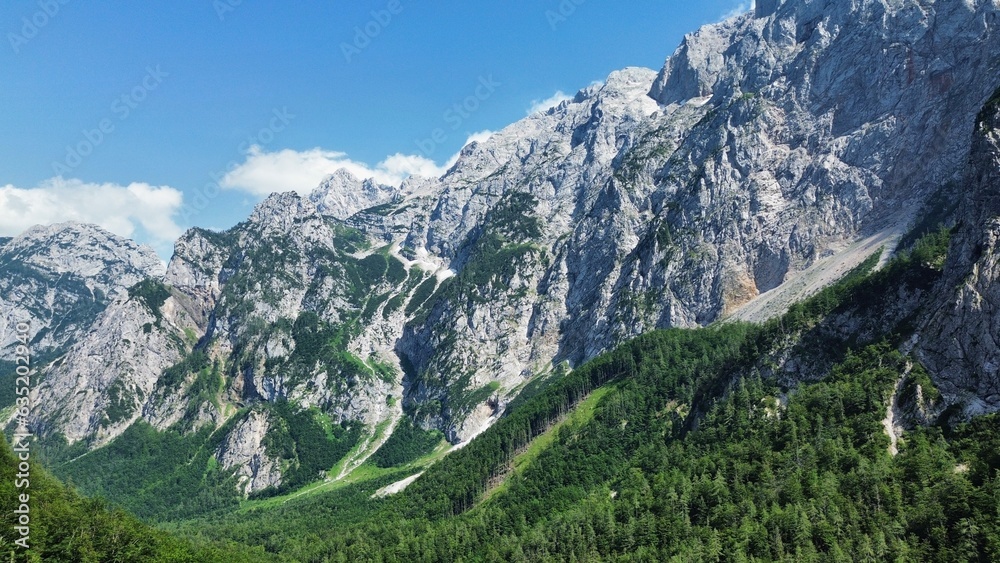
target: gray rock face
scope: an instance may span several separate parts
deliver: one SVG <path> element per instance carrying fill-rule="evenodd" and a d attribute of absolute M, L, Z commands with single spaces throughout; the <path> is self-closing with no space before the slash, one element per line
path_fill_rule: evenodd
<path fill-rule="evenodd" d="M 61 434 L 69 444 L 85 439 L 93 447 L 104 445 L 116 437 L 141 416 L 164 371 L 181 360 L 188 350 L 183 341 L 184 329 L 192 330 L 195 326 L 172 296 L 155 310 L 142 300 L 125 293 L 110 304 L 86 334 L 77 341 L 65 356 L 53 364 L 33 392 L 34 411 L 32 428 L 40 435 Z"/>
<path fill-rule="evenodd" d="M 152 249 L 108 232 L 94 225 L 75 223 L 62 223 L 53 225 L 32 227 L 17 237 L 8 240 L 2 248 L 5 262 L 17 262 L 56 274 L 72 274 L 88 279 L 93 287 L 108 292 L 117 287 L 127 287 L 149 275 L 163 274 L 163 264 Z"/>
<path fill-rule="evenodd" d="M 529 376 L 564 360 L 574 365 L 631 336 L 656 327 L 703 325 L 730 314 L 761 293 L 795 280 L 804 269 L 859 239 L 887 228 L 902 229 L 930 193 L 962 174 L 975 115 L 995 85 L 986 69 L 995 68 L 1000 37 L 991 27 L 998 9 L 994 2 L 937 3 L 868 1 L 848 3 L 802 1 L 763 3 L 754 14 L 704 28 L 689 37 L 657 76 L 638 68 L 614 73 L 603 86 L 588 89 L 566 104 L 513 125 L 465 151 L 456 166 L 427 195 L 407 197 L 385 220 L 366 229 L 374 236 L 401 241 L 404 251 L 435 255 L 459 274 L 426 316 L 410 322 L 398 347 L 417 372 L 408 388 L 408 401 L 457 441 L 475 433 L 461 421 L 478 407 L 456 401 L 456 387 L 482 399 L 490 384 L 499 384 L 493 395 L 508 396 Z M 531 204 L 515 212 L 538 220 L 539 234 L 503 232 L 500 252 L 482 253 L 484 234 L 508 228 L 498 212 L 514 194 L 528 194 Z M 496 277 L 463 276 L 471 267 L 479 271 L 486 265 Z M 505 259 L 516 265 L 511 272 L 497 266 Z"/>
<path fill-rule="evenodd" d="M 262 443 L 262 439 L 270 428 L 271 422 L 266 412 L 251 411 L 227 436 L 214 454 L 224 470 L 235 470 L 238 481 L 238 485 L 243 493 L 247 494 L 280 484 L 282 475 L 279 462 L 268 455 Z"/>
<path fill-rule="evenodd" d="M 309 200 L 316 205 L 317 209 L 324 214 L 341 219 L 345 219 L 362 210 L 389 202 L 400 194 L 400 189 L 385 185 L 379 184 L 372 179 L 360 180 L 348 171 L 342 169 L 329 176 L 310 194 Z"/>
<path fill-rule="evenodd" d="M 87 332 L 101 310 L 123 290 L 148 277 L 163 274 L 163 264 L 152 249 L 112 234 L 96 226 L 73 223 L 34 227 L 0 245 L 0 353 L 12 358 L 9 350 L 15 339 L 14 328 L 18 322 L 29 322 L 33 354 L 39 358 L 51 358 Z"/>
<path fill-rule="evenodd" d="M 932 314 L 925 321 L 917 351 L 920 358 L 935 375 L 935 380 L 948 402 L 962 405 L 968 415 L 1000 410 L 1000 111 L 995 98 L 981 114 L 973 147 L 971 172 L 966 182 L 968 186 L 959 215 L 962 219 L 958 233 L 953 237 L 945 278 L 940 285 L 942 296 Z"/>

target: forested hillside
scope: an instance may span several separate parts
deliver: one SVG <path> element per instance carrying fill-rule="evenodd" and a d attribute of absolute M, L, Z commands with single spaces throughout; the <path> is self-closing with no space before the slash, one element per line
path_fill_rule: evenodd
<path fill-rule="evenodd" d="M 706 329 L 659 331 L 642 336 L 572 372 L 520 404 L 480 438 L 430 468 L 402 493 L 382 500 L 371 493 L 406 473 L 388 473 L 335 490 L 268 506 L 218 514 L 173 526 L 181 535 L 262 546 L 278 561 L 985 561 L 1000 558 L 1000 480 L 1000 417 L 989 416 L 958 424 L 946 411 L 935 425 L 913 428 L 893 441 L 882 425 L 893 395 L 908 415 L 933 412 L 938 393 L 918 361 L 898 351 L 911 332 L 912 308 L 940 275 L 949 232 L 933 231 L 882 270 L 872 273 L 876 255 L 840 282 L 766 325 L 724 324 Z M 818 367 L 812 381 L 785 387 L 776 373 L 778 362 L 790 355 Z M 846 323 L 853 327 L 880 326 L 865 336 L 837 332 Z"/>
<path fill-rule="evenodd" d="M 0 448 L 0 560 L 13 562 L 120 563 L 157 562 L 185 563 L 254 561 L 263 557 L 262 553 L 228 542 L 219 542 L 216 546 L 199 545 L 173 536 L 142 522 L 134 516 L 100 499 L 83 497 L 54 478 L 37 463 L 31 465 L 27 488 L 17 488 L 18 460 L 5 439 Z M 21 515 L 14 512 L 21 507 L 19 494 L 29 494 L 27 550 L 14 542 L 25 537 L 15 529 Z"/>

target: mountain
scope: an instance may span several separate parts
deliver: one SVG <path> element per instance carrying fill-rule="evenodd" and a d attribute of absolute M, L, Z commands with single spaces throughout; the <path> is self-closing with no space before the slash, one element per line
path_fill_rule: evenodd
<path fill-rule="evenodd" d="M 331 216 L 339 219 L 346 219 L 360 211 L 383 204 L 387 204 L 400 195 L 401 189 L 379 184 L 372 179 L 360 180 L 348 171 L 342 169 L 329 176 L 312 193 L 309 198 L 316 206 L 318 211 L 325 215 Z"/>
<path fill-rule="evenodd" d="M 165 268 L 153 250 L 107 232 L 95 226 L 75 223 L 66 223 L 44 227 L 33 227 L 17 237 L 0 240 L 0 269 L 4 273 L 0 282 L 0 306 L 6 326 L 11 327 L 24 320 L 32 319 L 30 335 L 36 353 L 51 353 L 78 339 L 89 327 L 95 315 L 116 293 L 144 279 L 162 275 Z M 0 343 L 6 352 L 12 344 L 14 335 L 8 332 Z"/>
<path fill-rule="evenodd" d="M 367 477 L 335 488 L 305 490 L 275 503 L 188 520 L 176 529 L 184 535 L 239 539 L 246 544 L 270 546 L 274 561 L 376 560 L 593 561 L 993 561 L 1000 555 L 1000 456 L 1000 414 L 989 414 L 995 344 L 987 327 L 996 319 L 996 230 L 1000 207 L 1000 97 L 993 97 L 978 116 L 967 166 L 957 182 L 965 188 L 952 226 L 943 226 L 938 210 L 913 227 L 887 262 L 878 248 L 840 280 L 763 324 L 724 322 L 705 329 L 651 331 L 601 355 L 542 388 L 522 394 L 498 422 L 465 447 L 426 469 L 409 465 L 380 472 L 369 466 Z"/>
<path fill-rule="evenodd" d="M 456 164 L 439 179 L 412 178 L 395 188 L 337 173 L 308 196 L 273 194 L 243 223 L 222 234 L 194 228 L 182 237 L 165 272 L 127 252 L 112 252 L 96 271 L 74 265 L 81 282 L 69 290 L 38 283 L 0 291 L 7 319 L 28 313 L 36 326 L 52 324 L 55 308 L 16 309 L 23 303 L 65 302 L 57 318 L 81 318 L 37 346 L 48 351 L 34 395 L 32 427 L 48 444 L 56 464 L 102 446 L 125 448 L 150 439 L 198 440 L 198 472 L 229 471 L 240 495 L 275 494 L 322 478 L 343 479 L 381 448 L 394 448 L 397 428 L 431 445 L 437 430 L 452 444 L 465 444 L 496 422 L 510 406 L 622 342 L 654 329 L 693 328 L 735 318 L 759 321 L 779 316 L 793 303 L 854 269 L 879 247 L 893 248 L 913 228 L 961 217 L 961 254 L 950 256 L 946 274 L 965 289 L 940 299 L 911 344 L 949 404 L 972 413 L 996 410 L 997 347 L 982 332 L 995 324 L 995 243 L 981 234 L 991 223 L 988 179 L 969 181 L 969 140 L 995 87 L 1000 38 L 994 29 L 998 8 L 994 2 L 761 0 L 753 12 L 689 34 L 661 70 L 625 68 L 556 107 L 529 117 L 464 148 Z M 43 231 L 61 240 L 71 264 L 111 238 L 91 227 L 55 226 Z M 7 268 L 48 263 L 47 244 L 25 245 L 27 233 L 1 247 Z M 830 365 L 784 358 L 779 376 L 790 381 L 818 377 Z M 116 272 L 87 301 L 78 295 L 99 272 Z M 169 488 L 173 473 L 147 473 L 155 485 Z M 960 199 L 966 215 L 947 205 Z M 918 315 L 905 307 L 886 314 Z M 962 278 L 970 265 L 980 277 Z M 159 467 L 182 461 L 156 458 Z"/>
<path fill-rule="evenodd" d="M 5 382 L 0 393 L 0 409 L 14 403 L 14 352 L 18 342 L 15 329 L 18 323 L 29 322 L 28 336 L 35 365 L 44 365 L 65 352 L 88 333 L 96 320 L 109 303 L 129 287 L 145 279 L 162 275 L 165 267 L 152 249 L 107 232 L 95 226 L 75 223 L 66 223 L 44 227 L 33 227 L 19 236 L 0 241 L 0 317 L 3 321 L 3 331 L 0 335 L 0 348 L 4 359 L 0 360 L 0 380 Z"/>

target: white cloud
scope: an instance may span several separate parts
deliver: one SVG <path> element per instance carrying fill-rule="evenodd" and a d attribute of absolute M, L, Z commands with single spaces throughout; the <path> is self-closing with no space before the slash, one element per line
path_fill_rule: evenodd
<path fill-rule="evenodd" d="M 253 146 L 249 150 L 245 161 L 227 174 L 220 183 L 223 188 L 241 190 L 262 197 L 278 192 L 294 191 L 303 194 L 308 194 L 328 176 L 338 170 L 344 169 L 360 179 L 371 178 L 382 184 L 397 186 L 405 179 L 412 175 L 435 178 L 443 175 L 457 161 L 459 154 L 454 155 L 442 167 L 430 159 L 420 155 L 398 153 L 388 157 L 373 167 L 350 159 L 346 153 L 318 148 L 302 151 L 286 149 L 275 152 L 266 152 L 258 146 Z M 493 131 L 482 131 L 470 135 L 466 142 L 487 140 Z"/>
<path fill-rule="evenodd" d="M 549 98 L 542 100 L 533 100 L 527 112 L 528 115 L 532 115 L 536 113 L 546 111 L 551 108 L 556 106 L 565 101 L 573 99 L 574 98 L 559 90 Z"/>
<path fill-rule="evenodd" d="M 172 219 L 182 207 L 183 195 L 179 190 L 166 186 L 153 186 L 143 183 L 133 183 L 127 186 L 110 183 L 99 184 L 57 177 L 45 181 L 33 188 L 20 188 L 10 185 L 0 187 L 0 236 L 14 236 L 35 225 L 72 221 L 96 224 L 115 234 L 130 238 L 140 226 L 152 240 L 146 241 L 157 247 L 169 246 L 184 230 Z"/>
<path fill-rule="evenodd" d="M 720 21 L 724 21 L 729 19 L 746 13 L 755 9 L 755 0 L 751 0 L 749 1 L 742 1 L 735 7 L 724 14 L 722 16 Z"/>
<path fill-rule="evenodd" d="M 342 168 L 363 179 L 372 178 L 382 184 L 399 185 L 408 175 L 439 176 L 446 171 L 429 159 L 418 155 L 396 154 L 385 159 L 374 167 L 349 159 L 346 153 L 316 148 L 305 151 L 286 149 L 275 152 L 264 152 L 258 145 L 250 148 L 245 161 L 226 175 L 221 182 L 222 187 L 243 190 L 259 196 L 265 196 L 277 192 L 294 191 L 303 194 L 309 193 L 329 175 Z"/>
<path fill-rule="evenodd" d="M 473 142 L 481 143 L 487 140 L 493 136 L 495 132 L 491 130 L 484 130 L 478 132 L 472 133 L 467 139 L 465 145 L 467 145 Z"/>
<path fill-rule="evenodd" d="M 376 175 L 383 172 L 391 178 L 393 182 L 381 182 L 387 184 L 397 185 L 407 177 L 413 175 L 434 178 L 443 175 L 448 169 L 436 165 L 432 160 L 418 155 L 405 155 L 398 153 L 387 158 L 377 165 L 377 170 L 371 174 Z"/>

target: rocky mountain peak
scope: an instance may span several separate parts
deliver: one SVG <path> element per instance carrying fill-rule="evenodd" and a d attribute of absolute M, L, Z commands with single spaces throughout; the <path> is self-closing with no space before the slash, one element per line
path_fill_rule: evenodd
<path fill-rule="evenodd" d="M 631 98 L 635 97 L 634 93 L 640 89 L 644 94 L 648 89 L 650 83 L 656 75 L 656 72 L 644 67 L 627 67 L 623 69 L 611 72 L 604 83 L 604 87 L 599 90 L 606 94 L 606 95 L 619 92 Z"/>
<path fill-rule="evenodd" d="M 732 40 L 732 35 L 737 26 L 739 19 L 706 26 L 694 33 L 686 35 L 677 51 L 669 58 L 650 89 L 649 95 L 663 105 L 677 104 L 691 99 L 711 96 L 721 73 L 725 70 L 725 53 Z"/>
<path fill-rule="evenodd" d="M 364 209 L 388 202 L 399 194 L 401 189 L 381 184 L 370 178 L 362 181 L 346 169 L 340 169 L 329 176 L 309 195 L 309 199 L 322 214 L 340 219 L 344 219 Z"/>
<path fill-rule="evenodd" d="M 164 264 L 152 249 L 111 233 L 95 225 L 71 222 L 31 228 L 0 246 L 0 321 L 7 329 L 0 331 L 0 351 L 16 344 L 13 328 L 19 322 L 29 322 L 33 354 L 39 365 L 58 354 L 89 331 L 93 323 L 110 301 L 125 293 L 126 289 L 149 277 L 163 276 Z"/>
<path fill-rule="evenodd" d="M 96 225 L 71 222 L 32 227 L 0 248 L 4 260 L 33 266 L 53 274 L 72 274 L 92 280 L 96 287 L 106 292 L 113 287 L 127 287 L 147 277 L 164 275 L 165 267 L 153 249 L 107 231 Z"/>
<path fill-rule="evenodd" d="M 303 198 L 294 192 L 274 193 L 255 207 L 248 220 L 250 224 L 267 231 L 288 232 L 292 229 L 294 225 L 309 217 L 316 217 L 319 213 L 317 207 L 311 200 Z"/>

